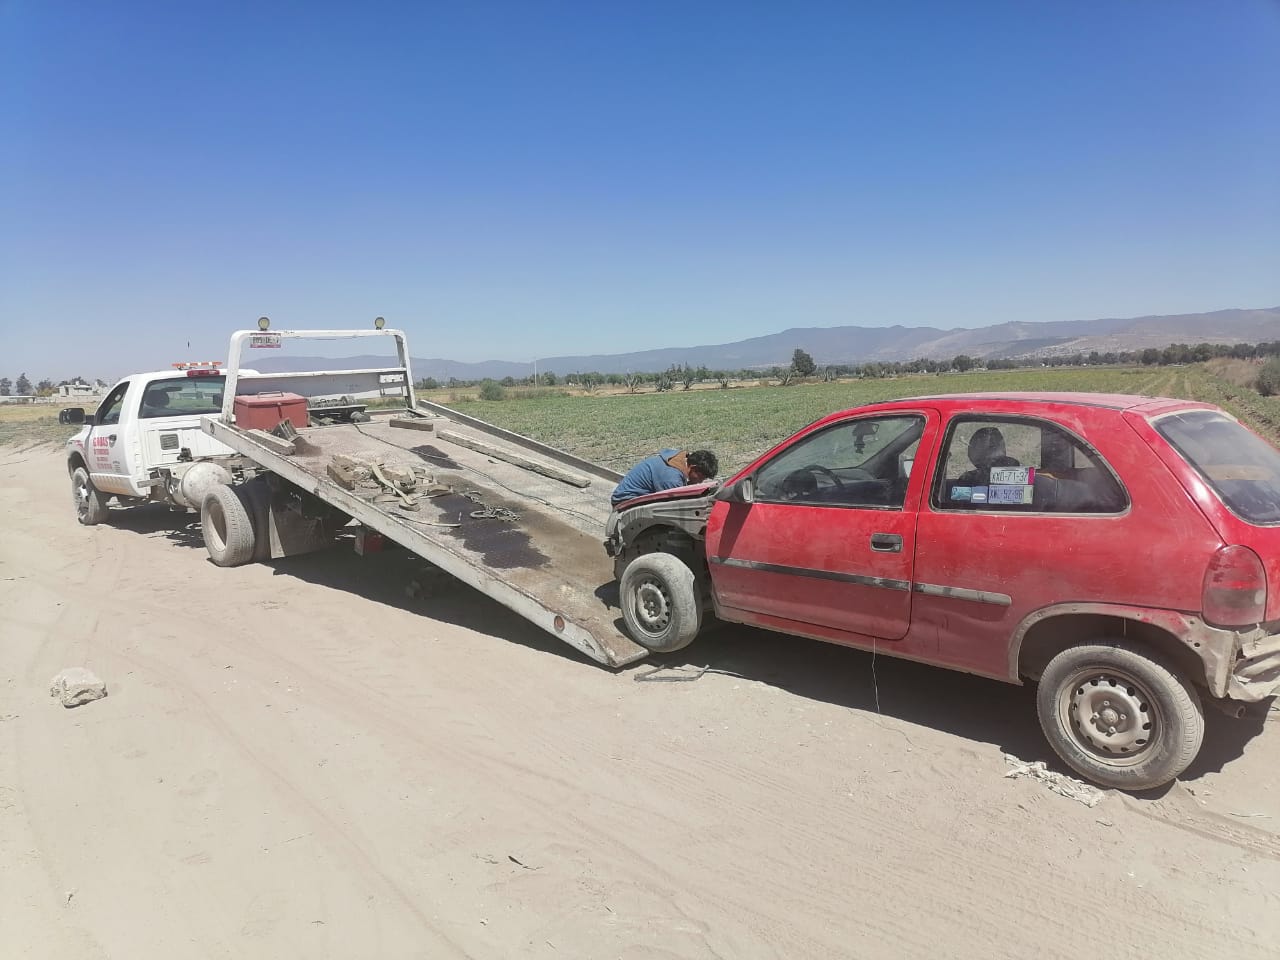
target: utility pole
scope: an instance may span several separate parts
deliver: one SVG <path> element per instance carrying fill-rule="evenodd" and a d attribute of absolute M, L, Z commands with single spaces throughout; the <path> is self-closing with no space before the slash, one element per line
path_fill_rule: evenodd
<path fill-rule="evenodd" d="M 538 383 L 537 362 L 536 356 L 533 360 L 534 380 L 533 387 L 537 387 Z"/>

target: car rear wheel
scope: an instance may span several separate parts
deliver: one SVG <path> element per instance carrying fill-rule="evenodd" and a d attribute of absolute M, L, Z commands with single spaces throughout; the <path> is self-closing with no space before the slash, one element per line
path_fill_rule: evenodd
<path fill-rule="evenodd" d="M 106 499 L 93 485 L 87 471 L 83 466 L 73 470 L 72 479 L 73 500 L 79 523 L 83 525 L 95 525 L 105 522 L 109 514 Z"/>
<path fill-rule="evenodd" d="M 1204 722 L 1200 699 L 1194 688 L 1155 652 L 1117 641 L 1103 641 L 1063 649 L 1049 663 L 1039 681 L 1037 707 L 1041 726 L 1050 745 L 1071 768 L 1098 785 L 1125 790 L 1142 790 L 1163 786 L 1183 772 L 1196 756 L 1203 742 Z"/>
<path fill-rule="evenodd" d="M 206 548 L 211 560 L 218 566 L 230 567 L 243 565 L 253 560 L 256 540 L 252 519 L 248 508 L 238 489 L 227 485 L 218 485 L 207 491 L 201 505 L 201 525 Z"/>
<path fill-rule="evenodd" d="M 669 553 L 646 553 L 631 561 L 621 577 L 620 590 L 623 618 L 630 634 L 641 645 L 654 652 L 674 652 L 687 646 L 696 636 L 701 625 L 702 613 L 693 571 L 678 558 Z"/>

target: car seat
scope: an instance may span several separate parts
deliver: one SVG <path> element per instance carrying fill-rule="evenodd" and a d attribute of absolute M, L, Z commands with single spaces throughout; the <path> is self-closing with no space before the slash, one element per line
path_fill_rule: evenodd
<path fill-rule="evenodd" d="M 997 427 L 989 426 L 977 429 L 968 443 L 967 455 L 974 468 L 961 476 L 955 483 L 963 486 L 988 484 L 992 467 L 1020 467 L 1019 461 L 1006 455 L 1005 438 Z"/>

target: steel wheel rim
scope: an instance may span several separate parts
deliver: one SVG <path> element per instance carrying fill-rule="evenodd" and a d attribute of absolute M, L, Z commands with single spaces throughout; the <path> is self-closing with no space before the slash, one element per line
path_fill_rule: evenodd
<path fill-rule="evenodd" d="M 87 481 L 81 478 L 76 478 L 73 482 L 73 494 L 78 518 L 82 520 L 88 516 L 89 510 L 89 491 Z"/>
<path fill-rule="evenodd" d="M 663 633 L 671 622 L 672 603 L 670 593 L 660 580 L 651 577 L 643 580 L 636 587 L 633 608 L 637 622 L 646 633 L 655 636 Z"/>
<path fill-rule="evenodd" d="M 1109 766 L 1126 767 L 1140 763 L 1155 749 L 1164 721 L 1157 704 L 1149 689 L 1135 678 L 1121 670 L 1099 666 L 1077 670 L 1059 688 L 1057 703 L 1060 724 L 1080 749 Z"/>

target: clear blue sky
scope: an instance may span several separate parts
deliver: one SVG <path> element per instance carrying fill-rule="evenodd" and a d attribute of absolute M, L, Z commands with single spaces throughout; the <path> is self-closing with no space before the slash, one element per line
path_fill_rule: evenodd
<path fill-rule="evenodd" d="M 268 313 L 278 327 L 365 325 L 378 313 L 411 332 L 415 354 L 473 361 L 721 342 L 807 325 L 974 325 L 1270 306 L 1280 303 L 1280 0 L 867 3 L 156 3 L 0 0 L 0 375 L 109 376 L 194 355 L 224 355 L 227 334 Z"/>

